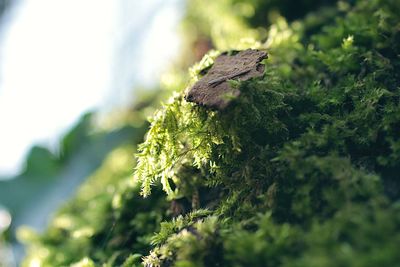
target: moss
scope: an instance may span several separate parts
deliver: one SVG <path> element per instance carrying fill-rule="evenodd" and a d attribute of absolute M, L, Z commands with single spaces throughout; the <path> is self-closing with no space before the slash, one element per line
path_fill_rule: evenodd
<path fill-rule="evenodd" d="M 150 241 L 153 233 L 159 229 L 160 222 L 164 219 L 164 210 L 168 207 L 159 191 L 146 200 L 142 199 L 139 195 L 139 186 L 131 180 L 131 171 L 129 167 L 132 162 L 132 147 L 123 147 L 115 149 L 97 172 L 90 177 L 80 189 L 75 198 L 61 209 L 51 222 L 47 231 L 41 236 L 28 236 L 20 231 L 20 235 L 27 241 L 36 243 L 29 247 L 28 255 L 23 266 L 28 266 L 33 262 L 38 261 L 43 266 L 66 266 L 78 262 L 75 266 L 91 266 L 99 262 L 107 263 L 107 266 L 119 265 L 126 260 L 132 261 L 130 255 L 138 254 L 142 255 L 147 253 L 150 247 Z"/>
<path fill-rule="evenodd" d="M 112 196 L 87 195 L 85 199 L 80 195 L 56 217 L 55 221 L 66 214 L 81 222 L 81 234 L 90 232 L 89 238 L 74 241 L 71 237 L 72 230 L 58 230 L 54 223 L 45 235 L 33 242 L 27 264 L 43 249 L 49 251 L 42 260 L 43 266 L 71 264 L 87 257 L 96 265 L 115 266 L 153 266 L 398 266 L 399 258 L 397 248 L 400 243 L 400 222 L 399 211 L 400 183 L 397 176 L 400 169 L 399 152 L 400 98 L 400 3 L 395 0 L 359 1 L 352 3 L 341 2 L 322 10 L 317 4 L 315 10 L 304 9 L 294 17 L 305 15 L 301 20 L 291 21 L 278 16 L 269 27 L 263 42 L 256 42 L 252 45 L 267 49 L 270 54 L 263 77 L 241 82 L 231 80 L 231 85 L 239 89 L 242 94 L 224 111 L 212 111 L 184 100 L 185 90 L 181 87 L 153 116 L 145 140 L 138 148 L 134 178 L 123 178 Z M 258 21 L 254 14 L 247 17 L 229 12 L 232 2 L 223 1 L 210 7 L 211 13 L 226 9 L 227 20 L 223 19 L 216 24 L 227 29 L 231 20 L 240 21 L 240 32 L 253 34 L 258 38 L 263 38 L 263 30 L 249 27 Z M 192 83 L 199 79 L 212 64 L 219 51 L 213 51 L 191 70 Z M 208 4 L 193 1 L 199 8 L 196 12 L 189 9 L 193 24 L 210 20 L 201 10 Z M 118 174 L 108 171 L 105 180 L 99 180 L 99 185 L 116 186 Z M 213 37 L 217 48 L 226 48 L 222 37 L 213 35 L 209 24 L 203 34 Z M 96 210 L 92 218 L 87 201 L 100 201 Z M 53 264 L 60 254 L 64 261 Z M 96 183 L 95 178 L 87 182 L 89 187 Z M 240 43 L 237 37 L 229 35 L 235 42 Z M 252 6 L 257 7 L 258 1 L 252 1 Z"/>
<path fill-rule="evenodd" d="M 396 262 L 396 256 L 390 253 L 391 242 L 396 243 L 397 222 L 387 237 L 387 251 L 377 248 L 379 240 L 364 240 L 360 247 L 355 238 L 360 232 L 349 232 L 347 222 L 352 214 L 359 214 L 359 224 L 369 216 L 388 216 L 395 221 L 396 217 L 392 202 L 400 196 L 384 193 L 390 191 L 384 184 L 399 185 L 393 176 L 387 175 L 388 169 L 398 168 L 398 161 L 391 161 L 396 167 L 387 165 L 387 161 L 397 153 L 390 148 L 396 136 L 391 128 L 395 125 L 393 114 L 397 114 L 399 94 L 398 57 L 388 57 L 381 53 L 397 54 L 399 47 L 394 41 L 400 29 L 389 26 L 388 21 L 399 24 L 398 6 L 393 2 L 374 1 L 369 3 L 361 1 L 323 27 L 320 33 L 305 37 L 304 24 L 297 22 L 290 25 L 281 19 L 272 29 L 265 45 L 269 48 L 271 59 L 266 61 L 266 71 L 263 78 L 245 82 L 232 82 L 243 92 L 233 105 L 224 111 L 216 112 L 185 102 L 180 93 L 155 116 L 146 141 L 140 147 L 137 175 L 142 184 L 144 195 L 149 195 L 151 183 L 160 178 L 168 195 L 172 198 L 191 197 L 194 191 L 186 188 L 211 188 L 218 192 L 216 199 L 207 199 L 207 189 L 200 194 L 201 207 L 213 209 L 220 220 L 229 220 L 233 223 L 222 224 L 220 231 L 228 231 L 244 223 L 243 235 L 236 239 L 226 236 L 214 236 L 214 242 L 224 242 L 223 251 L 233 259 L 228 266 L 265 266 L 265 262 L 270 262 L 271 266 L 286 265 L 304 255 L 304 266 L 312 265 L 321 266 L 328 262 L 332 265 L 357 265 L 376 260 L 376 265 Z M 338 227 L 338 232 L 355 242 L 348 245 L 353 254 L 365 259 L 360 260 L 345 256 L 334 264 L 328 254 L 314 252 L 318 236 L 314 231 L 327 231 L 324 246 L 341 246 L 341 242 L 328 234 L 328 227 Z M 150 255 L 153 260 L 156 253 L 161 265 L 171 261 L 178 267 L 186 248 L 174 247 L 168 239 L 165 244 L 153 250 Z M 277 233 L 263 232 L 258 213 L 267 214 L 270 221 L 269 230 L 275 229 Z M 375 228 L 366 224 L 359 229 L 366 235 L 375 235 Z M 189 255 L 186 260 L 205 267 L 205 260 L 199 263 Z M 215 258 L 212 266 L 223 265 L 225 260 Z M 361 205 L 375 205 L 372 212 L 363 209 Z M 187 169 L 181 173 L 182 165 L 192 169 L 188 176 Z M 194 247 L 198 239 L 192 237 L 189 241 Z M 202 247 L 196 252 L 204 254 L 207 248 Z M 175 185 L 174 191 L 170 189 L 169 180 Z M 299 245 L 297 239 L 308 240 Z M 387 119 L 394 125 L 385 126 Z M 378 218 L 375 227 L 380 228 Z M 152 172 L 146 172 L 150 165 Z"/>

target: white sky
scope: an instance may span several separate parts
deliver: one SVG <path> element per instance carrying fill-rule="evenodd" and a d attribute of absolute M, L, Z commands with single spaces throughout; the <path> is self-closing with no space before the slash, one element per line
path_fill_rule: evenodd
<path fill-rule="evenodd" d="M 175 29 L 179 19 L 180 9 L 179 0 L 164 1 L 150 0 L 146 1 L 124 0 L 25 0 L 17 9 L 9 27 L 2 36 L 0 70 L 0 175 L 15 174 L 20 170 L 24 157 L 32 144 L 37 143 L 54 146 L 58 139 L 79 117 L 83 112 L 105 105 L 113 95 L 112 89 L 120 90 L 113 102 L 117 104 L 126 99 L 126 95 L 132 94 L 130 90 L 133 86 L 131 76 L 136 74 L 132 70 L 146 60 L 160 63 L 145 65 L 141 73 L 136 73 L 145 83 L 161 71 L 161 66 L 177 53 L 178 39 Z M 125 40 L 125 33 L 131 34 L 125 21 L 131 21 L 132 25 L 142 25 L 148 27 L 138 40 Z M 126 49 L 125 55 L 120 53 L 122 44 L 142 49 L 140 61 L 128 58 L 133 48 Z M 151 7 L 164 2 L 170 2 L 150 22 L 144 23 L 151 13 Z M 121 8 L 129 6 L 131 10 L 124 10 L 125 19 L 121 21 Z M 123 66 L 119 65 L 121 57 L 127 57 Z M 118 84 L 120 88 L 113 88 L 113 84 Z M 134 2 L 144 4 L 126 4 Z M 119 71 L 126 75 L 118 75 Z"/>

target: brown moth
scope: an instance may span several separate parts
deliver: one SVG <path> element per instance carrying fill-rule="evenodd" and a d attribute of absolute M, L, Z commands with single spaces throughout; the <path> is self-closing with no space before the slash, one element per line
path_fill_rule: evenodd
<path fill-rule="evenodd" d="M 259 50 L 248 49 L 233 55 L 229 55 L 228 53 L 224 53 L 217 57 L 214 64 L 204 77 L 194 84 L 192 88 L 186 94 L 185 99 L 190 102 L 193 102 L 211 109 L 222 110 L 228 106 L 233 99 L 240 95 L 240 91 L 231 87 L 228 82 L 228 80 L 236 80 L 245 81 L 251 78 L 262 76 L 264 71 L 264 65 L 260 62 L 267 57 L 267 52 Z"/>

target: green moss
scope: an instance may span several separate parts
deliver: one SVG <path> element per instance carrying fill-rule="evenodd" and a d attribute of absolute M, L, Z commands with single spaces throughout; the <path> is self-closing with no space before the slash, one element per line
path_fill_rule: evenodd
<path fill-rule="evenodd" d="M 136 167 L 134 177 L 115 180 L 118 175 L 108 170 L 99 183 L 100 187 L 118 185 L 111 195 L 81 193 L 55 219 L 68 215 L 78 222 L 79 228 L 60 230 L 53 224 L 45 235 L 33 242 L 27 265 L 44 249 L 48 251 L 42 259 L 43 266 L 67 265 L 88 257 L 97 266 L 139 266 L 140 256 L 146 266 L 399 266 L 400 222 L 399 210 L 400 188 L 399 174 L 400 84 L 400 3 L 395 0 L 359 1 L 351 4 L 341 1 L 335 6 L 309 11 L 310 5 L 293 18 L 299 18 L 307 10 L 304 19 L 290 22 L 278 16 L 265 32 L 264 41 L 252 44 L 268 50 L 270 57 L 265 61 L 266 69 L 263 77 L 243 82 L 230 81 L 242 94 L 224 111 L 212 111 L 185 101 L 183 88 L 176 88 L 178 92 L 152 116 L 150 128 L 143 143 L 138 147 Z M 257 22 L 256 13 L 247 17 L 230 11 L 232 1 L 222 1 L 209 6 L 211 14 L 224 10 L 228 19 L 215 22 L 217 27 L 240 29 L 238 33 L 249 34 L 263 39 L 263 29 L 247 28 Z M 232 48 L 231 44 L 241 42 L 232 34 L 226 47 L 222 35 L 213 35 L 210 21 L 203 9 L 207 3 L 193 2 L 199 10 L 188 9 L 192 23 L 208 22 L 203 34 L 213 37 L 217 48 Z M 204 74 L 219 53 L 213 51 L 191 70 L 192 84 Z M 91 235 L 77 240 L 69 238 L 77 231 Z M 89 204 L 92 200 L 98 205 L 92 217 Z M 97 179 L 93 178 L 86 185 L 92 187 Z M 248 4 L 257 8 L 258 0 Z M 117 169 L 127 170 L 132 164 Z"/>
<path fill-rule="evenodd" d="M 379 241 L 373 239 L 356 242 L 356 235 L 378 235 L 373 227 L 365 226 L 354 232 L 348 231 L 351 215 L 359 213 L 358 224 L 370 216 L 387 216 L 396 221 L 396 214 L 391 201 L 398 198 L 399 183 L 391 173 L 399 168 L 398 160 L 388 160 L 398 154 L 392 147 L 398 138 L 396 133 L 399 95 L 398 58 L 399 45 L 394 40 L 398 38 L 399 29 L 388 25 L 399 24 L 398 5 L 390 1 L 361 1 L 330 24 L 323 26 L 321 33 L 305 36 L 304 25 L 299 22 L 289 25 L 281 19 L 272 28 L 265 44 L 272 58 L 266 61 L 266 72 L 263 78 L 232 84 L 240 89 L 242 94 L 227 110 L 216 112 L 185 102 L 179 94 L 155 116 L 146 141 L 142 144 L 137 173 L 145 195 L 149 194 L 150 184 L 160 177 L 166 192 L 172 198 L 190 198 L 194 188 L 200 191 L 200 207 L 212 208 L 219 219 L 232 221 L 223 225 L 221 231 L 228 231 L 242 224 L 252 230 L 241 230 L 242 235 L 235 239 L 230 236 L 214 235 L 214 242 L 224 243 L 222 251 L 232 260 L 228 266 L 265 266 L 265 262 L 271 262 L 271 266 L 286 265 L 305 254 L 304 265 L 356 266 L 371 261 L 376 265 L 397 262 L 390 243 L 396 243 L 399 225 L 395 222 L 391 232 L 386 234 L 387 253 L 378 248 Z M 178 267 L 188 246 L 175 247 L 176 232 L 173 241 L 168 240 L 150 254 L 153 261 L 156 253 L 161 266 L 171 261 Z M 329 227 L 338 227 L 338 233 L 347 235 L 353 242 L 348 244 L 351 253 L 334 263 L 322 250 L 342 246 L 342 242 L 329 235 Z M 267 213 L 271 224 L 265 233 L 256 213 Z M 195 248 L 199 238 L 181 236 Z M 191 257 L 185 259 L 197 266 L 210 266 Z M 211 266 L 218 266 L 226 261 L 216 257 Z M 206 198 L 211 189 L 218 192 L 213 199 Z M 372 212 L 364 210 L 362 205 L 375 205 Z M 322 248 L 314 252 L 319 234 Z M 205 253 L 206 247 L 199 247 L 197 253 Z M 377 219 L 375 228 L 385 223 Z M 173 182 L 175 189 L 170 191 L 169 181 Z M 149 173 L 146 168 L 156 163 Z M 364 259 L 352 259 L 355 254 Z M 297 239 L 307 240 L 298 244 Z M 397 189 L 386 187 L 388 183 Z"/>
<path fill-rule="evenodd" d="M 51 223 L 47 231 L 41 236 L 28 236 L 20 229 L 20 236 L 27 241 L 36 243 L 29 247 L 28 255 L 23 266 L 29 266 L 33 262 L 40 262 L 41 266 L 67 266 L 76 262 L 83 262 L 75 266 L 93 266 L 88 263 L 96 264 L 100 262 L 108 264 L 106 266 L 120 265 L 129 255 L 146 254 L 150 247 L 150 241 L 154 232 L 158 230 L 160 223 L 164 218 L 164 211 L 167 206 L 159 191 L 154 193 L 149 199 L 145 200 L 139 196 L 139 186 L 131 180 L 131 168 L 133 151 L 132 147 L 116 148 L 102 166 L 80 189 L 75 198 L 60 210 Z M 132 256 L 127 259 L 133 262 Z"/>

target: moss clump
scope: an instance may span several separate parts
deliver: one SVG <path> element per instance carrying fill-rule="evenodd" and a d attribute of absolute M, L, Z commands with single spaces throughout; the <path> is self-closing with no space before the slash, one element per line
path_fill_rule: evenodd
<path fill-rule="evenodd" d="M 83 249 L 79 255 L 66 254 L 73 248 L 61 250 L 55 247 L 72 241 L 57 232 L 58 243 L 45 241 L 55 229 L 54 224 L 35 246 L 52 251 L 43 259 L 45 263 L 58 253 L 69 259 L 64 264 L 81 260 L 93 261 L 93 265 L 124 266 L 241 266 L 399 266 L 400 222 L 400 182 L 397 175 L 400 170 L 400 105 L 400 3 L 396 0 L 360 1 L 349 3 L 341 1 L 327 12 L 310 11 L 303 19 L 289 23 L 281 16 L 272 24 L 264 40 L 253 45 L 268 50 L 270 58 L 265 61 L 266 69 L 263 77 L 243 82 L 231 81 L 231 85 L 240 90 L 241 94 L 226 110 L 216 112 L 184 101 L 184 89 L 176 94 L 153 117 L 145 140 L 139 147 L 137 155 L 138 160 L 134 177 L 136 185 L 127 191 L 118 189 L 118 202 L 123 206 L 114 206 L 111 197 L 105 201 L 107 209 L 97 213 L 106 217 L 116 213 L 125 215 L 95 226 L 95 233 L 111 241 L 134 230 L 134 236 L 116 246 L 96 246 L 93 237 L 79 243 Z M 219 52 L 212 52 L 192 69 L 193 82 L 203 76 Z M 86 218 L 85 207 L 77 212 L 72 209 L 68 212 L 79 219 Z M 241 26 L 253 23 L 250 18 L 240 17 Z M 118 231 L 110 230 L 111 221 L 120 227 Z M 262 29 L 251 29 L 251 33 L 257 33 L 262 39 Z M 86 220 L 81 226 L 91 225 L 94 220 Z M 116 183 L 108 180 L 101 185 Z M 160 183 L 166 194 L 160 193 Z M 139 192 L 148 198 L 140 199 Z M 141 264 L 139 254 L 144 256 Z M 78 198 L 72 204 L 82 201 Z"/>
<path fill-rule="evenodd" d="M 266 61 L 266 71 L 263 78 L 245 82 L 232 82 L 243 94 L 225 111 L 214 112 L 184 101 L 180 93 L 154 117 L 147 139 L 140 147 L 137 176 L 142 183 L 142 193 L 147 196 L 152 185 L 159 177 L 169 198 L 191 200 L 196 193 L 199 207 L 209 209 L 213 213 L 200 221 L 207 225 L 208 218 L 218 218 L 208 227 L 213 227 L 211 240 L 202 246 L 200 241 L 211 237 L 192 224 L 192 232 L 177 231 L 161 245 L 153 250 L 145 262 L 156 266 L 154 258 L 158 258 L 160 266 L 172 261 L 174 266 L 221 266 L 229 262 L 228 266 L 265 266 L 265 262 L 270 262 L 272 266 L 318 266 L 327 265 L 364 266 L 368 261 L 373 266 L 397 262 L 394 244 L 399 241 L 397 209 L 394 204 L 399 197 L 399 181 L 392 175 L 400 167 L 396 150 L 399 107 L 399 52 L 399 29 L 390 25 L 399 25 L 399 5 L 392 1 L 361 1 L 343 13 L 338 12 L 336 21 L 323 27 L 320 33 L 305 37 L 305 26 L 299 22 L 289 25 L 282 20 L 277 23 L 275 31 L 271 31 L 266 43 L 271 59 Z M 196 256 L 211 253 L 210 243 L 221 244 L 221 256 L 208 265 L 206 256 L 200 265 Z M 390 233 L 384 234 L 386 241 L 375 239 L 380 235 L 377 231 L 387 220 L 391 221 Z M 189 253 L 188 245 L 175 247 L 178 237 L 198 248 L 197 253 Z M 339 251 L 335 261 L 328 253 L 331 249 Z M 376 237 L 367 240 L 357 241 L 363 235 Z M 336 229 L 334 234 L 328 229 Z"/>

